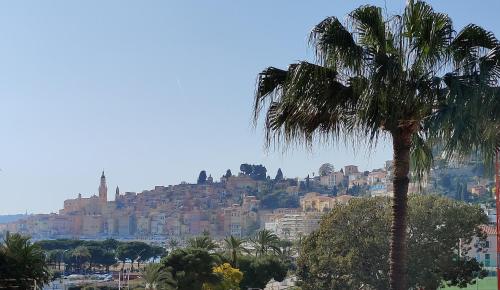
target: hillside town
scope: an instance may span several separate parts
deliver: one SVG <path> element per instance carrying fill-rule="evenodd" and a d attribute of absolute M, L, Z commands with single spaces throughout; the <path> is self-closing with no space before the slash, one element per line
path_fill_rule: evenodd
<path fill-rule="evenodd" d="M 329 163 L 323 164 L 316 174 L 302 178 L 285 178 L 280 168 L 273 179 L 267 173 L 267 169 L 261 165 L 242 164 L 238 175 L 233 175 L 229 169 L 217 182 L 212 176 L 201 171 L 197 183 L 160 186 L 141 192 L 121 192 L 117 185 L 112 200 L 108 197 L 108 187 L 104 171 L 101 176 L 97 194 L 87 197 L 79 194 L 73 199 L 65 200 L 62 209 L 57 213 L 28 215 L 18 220 L 0 225 L 0 230 L 29 235 L 34 239 L 52 239 L 59 238 L 141 240 L 155 242 L 163 242 L 170 239 L 183 240 L 206 233 L 216 238 L 229 236 L 242 237 L 250 236 L 259 229 L 268 229 L 283 239 L 297 239 L 310 233 L 318 228 L 321 216 L 337 205 L 348 203 L 350 199 L 365 196 L 392 196 L 391 165 L 389 160 L 383 167 L 369 171 L 360 171 L 356 165 L 347 165 L 337 170 Z M 451 197 L 483 200 L 485 209 L 489 208 L 488 202 L 491 198 L 492 180 L 474 175 L 474 166 L 456 166 L 451 169 L 449 164 L 446 169 L 437 167 L 426 182 L 410 183 L 410 192 L 446 192 L 446 188 L 451 188 Z"/>

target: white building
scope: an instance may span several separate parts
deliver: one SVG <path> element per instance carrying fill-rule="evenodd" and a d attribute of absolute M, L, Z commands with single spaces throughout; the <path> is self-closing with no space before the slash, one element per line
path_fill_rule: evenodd
<path fill-rule="evenodd" d="M 265 229 L 271 231 L 277 235 L 280 239 L 294 240 L 307 235 L 319 228 L 319 224 L 321 216 L 321 213 L 300 213 L 298 214 L 286 214 L 278 216 L 273 220 L 265 223 Z"/>

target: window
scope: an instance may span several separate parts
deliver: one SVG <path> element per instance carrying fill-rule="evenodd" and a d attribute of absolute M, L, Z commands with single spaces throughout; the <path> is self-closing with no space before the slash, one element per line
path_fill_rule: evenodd
<path fill-rule="evenodd" d="M 490 254 L 485 254 L 485 266 L 488 267 L 490 266 Z"/>
<path fill-rule="evenodd" d="M 489 241 L 485 241 L 484 247 L 487 248 L 491 247 L 490 246 L 490 245 Z"/>

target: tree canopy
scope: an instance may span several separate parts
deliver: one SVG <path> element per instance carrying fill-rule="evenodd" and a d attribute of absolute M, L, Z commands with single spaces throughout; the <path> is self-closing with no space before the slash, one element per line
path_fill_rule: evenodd
<path fill-rule="evenodd" d="M 49 282 L 51 276 L 45 254 L 41 247 L 38 245 L 31 243 L 30 238 L 17 234 L 10 234 L 8 233 L 2 243 L 0 243 L 0 288 L 12 289 L 15 285 L 21 289 L 31 289 L 35 283 L 40 287 Z"/>
<path fill-rule="evenodd" d="M 188 248 L 186 249 L 176 249 L 168 256 L 161 260 L 165 269 L 172 273 L 173 278 L 177 281 L 177 286 L 179 290 L 202 290 L 202 287 L 205 283 L 214 285 L 219 283 L 222 279 L 218 274 L 214 273 L 212 269 L 218 264 L 216 258 L 207 251 L 199 248 Z"/>
<path fill-rule="evenodd" d="M 250 176 L 252 179 L 257 180 L 266 180 L 267 176 L 267 169 L 262 165 L 254 165 L 243 163 L 245 164 L 241 164 L 240 169 L 241 172 L 246 175 Z"/>
<path fill-rule="evenodd" d="M 362 285 L 375 289 L 388 289 L 390 214 L 390 201 L 384 198 L 363 198 L 353 200 L 347 205 L 339 205 L 323 218 L 320 229 L 306 238 L 302 245 L 301 254 L 298 260 L 298 276 L 302 281 L 302 289 L 360 289 Z M 444 284 L 463 286 L 474 281 L 476 271 L 481 273 L 481 265 L 473 258 L 465 255 L 469 250 L 476 251 L 470 245 L 474 236 L 485 238 L 479 226 L 488 221 L 481 208 L 442 197 L 430 195 L 412 195 L 409 200 L 408 239 L 408 284 L 411 289 L 436 289 Z"/>
<path fill-rule="evenodd" d="M 280 167 L 277 172 L 275 177 L 275 181 L 279 181 L 283 180 L 284 176 L 283 177 L 283 173 Z"/>
<path fill-rule="evenodd" d="M 321 165 L 318 171 L 318 174 L 321 176 L 326 176 L 330 174 L 334 171 L 334 167 L 333 165 L 329 163 L 326 163 Z"/>
<path fill-rule="evenodd" d="M 197 181 L 198 184 L 202 184 L 206 183 L 207 179 L 207 174 L 205 170 L 202 170 L 199 174 Z"/>
<path fill-rule="evenodd" d="M 283 281 L 287 273 L 287 267 L 277 256 L 262 256 L 258 257 L 248 256 L 242 256 L 238 261 L 239 269 L 244 273 L 243 278 L 240 284 L 242 289 L 253 288 L 265 288 L 266 284 L 272 279 L 276 281 Z"/>

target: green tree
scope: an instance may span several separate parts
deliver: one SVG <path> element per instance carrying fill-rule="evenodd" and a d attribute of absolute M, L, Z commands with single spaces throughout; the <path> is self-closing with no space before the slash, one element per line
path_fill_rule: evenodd
<path fill-rule="evenodd" d="M 179 245 L 179 241 L 178 241 L 175 239 L 171 239 L 168 241 L 168 245 L 170 249 L 171 250 L 175 250 Z"/>
<path fill-rule="evenodd" d="M 250 240 L 254 244 L 255 252 L 256 256 L 262 256 L 267 255 L 271 253 L 279 253 L 279 238 L 275 234 L 268 230 L 264 229 L 256 233 L 256 235 Z"/>
<path fill-rule="evenodd" d="M 253 171 L 253 169 L 252 165 L 244 163 L 240 165 L 240 171 L 245 175 L 251 175 Z"/>
<path fill-rule="evenodd" d="M 262 181 L 267 179 L 267 168 L 262 165 L 253 165 L 253 170 L 251 176 L 253 179 Z"/>
<path fill-rule="evenodd" d="M 263 289 L 272 278 L 276 281 L 283 281 L 286 276 L 288 268 L 277 256 L 263 256 L 259 257 L 249 256 L 241 256 L 238 261 L 240 271 L 243 272 L 243 279 L 240 284 L 242 289 L 255 288 Z M 326 288 L 316 288 L 319 289 L 328 289 Z"/>
<path fill-rule="evenodd" d="M 213 240 L 208 236 L 206 235 L 202 235 L 204 236 L 200 236 L 189 239 L 187 242 L 188 247 L 199 249 L 203 249 L 207 251 L 211 251 L 216 250 L 217 246 Z"/>
<path fill-rule="evenodd" d="M 83 245 L 85 241 L 77 240 L 62 239 L 59 239 L 55 240 L 45 240 L 36 242 L 36 244 L 40 246 L 43 250 L 47 251 L 60 249 L 63 250 L 71 250 Z"/>
<path fill-rule="evenodd" d="M 318 171 L 318 174 L 321 176 L 326 176 L 331 174 L 332 172 L 333 174 L 334 169 L 333 165 L 329 163 L 326 163 L 321 165 Z"/>
<path fill-rule="evenodd" d="M 258 196 L 261 201 L 261 206 L 265 209 L 288 208 L 296 208 L 300 206 L 299 199 L 298 195 L 291 194 L 284 191 L 263 191 L 258 193 Z"/>
<path fill-rule="evenodd" d="M 164 247 L 160 246 L 151 246 L 152 258 L 155 259 L 160 258 L 166 255 L 166 251 Z"/>
<path fill-rule="evenodd" d="M 289 240 L 281 240 L 278 242 L 279 252 L 278 250 L 278 255 L 282 261 L 285 261 L 290 264 L 292 263 L 292 256 L 294 256 L 296 248 L 293 242 Z"/>
<path fill-rule="evenodd" d="M 124 268 L 125 264 L 127 260 L 130 260 L 132 263 L 136 257 L 136 253 L 134 249 L 130 247 L 129 243 L 121 243 L 116 250 L 116 256 L 118 260 L 122 262 L 122 271 Z"/>
<path fill-rule="evenodd" d="M 232 173 L 230 169 L 227 169 L 226 174 L 223 176 L 226 178 L 232 177 Z"/>
<path fill-rule="evenodd" d="M 259 180 L 263 181 L 266 180 L 267 176 L 267 169 L 262 165 L 253 165 L 244 163 L 246 164 L 240 164 L 240 171 L 244 174 L 249 176 L 253 179 L 255 180 Z"/>
<path fill-rule="evenodd" d="M 201 290 L 204 283 L 217 284 L 221 281 L 221 277 L 213 272 L 212 270 L 216 265 L 217 261 L 215 256 L 210 254 L 207 250 L 198 248 L 190 248 L 186 249 L 179 249 L 175 250 L 162 260 L 162 264 L 166 270 L 172 273 L 173 278 L 176 280 L 178 289 L 181 290 Z"/>
<path fill-rule="evenodd" d="M 91 269 L 94 267 L 92 266 L 97 266 L 100 264 L 99 262 L 103 257 L 105 253 L 105 250 L 100 246 L 100 242 L 98 245 L 94 244 L 86 247 L 88 250 L 90 254 L 90 257 L 88 261 L 89 263 L 89 268 Z"/>
<path fill-rule="evenodd" d="M 152 263 L 145 266 L 145 268 L 141 270 L 141 276 L 144 281 L 144 290 L 170 290 L 176 289 L 176 283 L 172 276 L 170 272 L 163 268 L 162 264 L 156 263 Z"/>
<path fill-rule="evenodd" d="M 475 51 L 488 51 L 497 44 L 491 33 L 475 25 L 468 25 L 456 34 L 450 18 L 446 14 L 435 12 L 431 6 L 421 1 L 409 0 L 402 15 L 385 15 L 382 8 L 369 5 L 361 6 L 348 14 L 349 25 L 345 26 L 335 17 L 328 17 L 313 28 L 310 40 L 316 51 L 317 63 L 301 62 L 291 65 L 285 70 L 269 67 L 259 74 L 255 98 L 254 117 L 256 122 L 261 111 L 265 109 L 266 144 L 269 146 L 277 141 L 289 144 L 304 142 L 309 145 L 316 140 L 336 141 L 351 136 L 355 141 L 364 140 L 374 147 L 381 136 L 390 136 L 393 147 L 393 185 L 394 191 L 391 233 L 390 270 L 390 290 L 407 290 L 406 249 L 407 197 L 409 180 L 410 160 L 418 178 L 431 167 L 432 153 L 426 136 L 434 136 L 439 129 L 444 131 L 437 136 L 453 135 L 463 123 L 443 121 L 442 116 L 457 119 L 460 114 L 448 113 L 454 108 L 461 112 L 468 103 L 461 102 L 451 109 L 445 105 L 454 96 L 477 96 L 489 90 L 477 80 L 474 69 L 468 70 L 463 67 L 481 68 L 482 59 L 470 59 Z M 484 62 L 489 69 L 488 59 L 484 58 Z M 443 106 L 449 110 L 440 110 Z"/>
<path fill-rule="evenodd" d="M 109 272 L 109 268 L 117 263 L 117 260 L 114 252 L 108 251 L 107 250 L 103 252 L 103 253 L 96 261 L 96 263 L 104 267 L 105 267 L 106 271 Z"/>
<path fill-rule="evenodd" d="M 114 239 L 107 239 L 101 242 L 101 243 L 104 248 L 105 249 L 109 251 L 114 251 L 120 244 L 120 242 Z"/>
<path fill-rule="evenodd" d="M 226 237 L 224 240 L 224 247 L 227 252 L 229 255 L 231 263 L 232 266 L 237 268 L 237 266 L 238 256 L 243 253 L 247 253 L 249 252 L 244 246 L 245 240 L 237 238 L 231 235 L 230 237 Z"/>
<path fill-rule="evenodd" d="M 434 130 L 443 142 L 442 147 L 445 157 L 444 162 L 453 159 L 464 162 L 466 158 L 477 157 L 483 157 L 484 167 L 474 172 L 481 175 L 483 170 L 490 175 L 493 168 L 494 155 L 498 154 L 500 141 L 500 89 L 499 85 L 500 75 L 500 43 L 493 33 L 473 24 L 469 24 L 463 30 L 459 32 L 454 41 L 456 43 L 453 58 L 457 65 L 456 73 L 446 81 L 457 89 L 446 94 L 446 101 L 439 109 L 435 117 L 429 120 L 445 130 Z M 459 130 L 451 130 L 456 127 Z"/>
<path fill-rule="evenodd" d="M 199 175 L 197 182 L 198 184 L 202 184 L 206 183 L 207 179 L 207 174 L 205 170 L 202 170 Z"/>
<path fill-rule="evenodd" d="M 133 267 L 133 262 L 137 262 L 137 267 L 139 267 L 141 261 L 146 261 L 153 257 L 152 249 L 151 246 L 143 242 L 134 241 L 132 242 L 124 243 L 119 246 L 117 250 L 117 256 L 120 256 L 121 258 L 130 259 L 132 263 L 132 269 Z"/>
<path fill-rule="evenodd" d="M 303 290 L 316 289 L 361 289 L 363 285 L 371 289 L 389 289 L 389 238 L 391 219 L 391 205 L 389 200 L 384 198 L 364 198 L 353 200 L 347 205 L 339 205 L 323 218 L 320 229 L 309 236 L 303 241 L 298 262 L 297 274 L 301 281 Z M 481 272 L 481 268 L 475 259 L 469 258 L 463 254 L 471 250 L 470 244 L 474 236 L 484 238 L 479 226 L 488 221 L 481 208 L 442 197 L 430 195 L 411 195 L 409 201 L 408 232 L 408 288 L 413 289 L 438 289 L 442 284 L 463 286 L 472 282 L 475 277 L 474 273 Z"/>
<path fill-rule="evenodd" d="M 21 289 L 32 289 L 33 285 L 37 285 L 37 289 L 41 289 L 43 285 L 48 283 L 51 277 L 45 253 L 38 244 L 32 244 L 29 237 L 26 237 L 19 234 L 13 234 L 7 233 L 2 243 L 0 243 L 0 288 L 12 289 L 15 285 Z"/>
<path fill-rule="evenodd" d="M 70 256 L 72 260 L 72 264 L 76 265 L 76 268 L 81 271 L 86 263 L 91 261 L 91 254 L 88 248 L 84 246 L 79 246 L 70 252 Z"/>
<path fill-rule="evenodd" d="M 141 261 L 142 262 L 147 262 L 153 258 L 157 255 L 157 251 L 159 251 L 159 249 L 155 249 L 151 246 L 145 243 L 144 242 L 138 250 L 136 259 L 137 263 L 137 266 L 139 269 Z"/>
<path fill-rule="evenodd" d="M 283 176 L 284 178 L 281 168 L 279 168 L 275 177 L 275 181 L 279 181 L 283 180 Z"/>
<path fill-rule="evenodd" d="M 46 252 L 47 258 L 48 261 L 54 265 L 58 265 L 57 266 L 60 271 L 61 267 L 61 264 L 64 260 L 64 251 L 59 249 L 54 249 L 56 250 L 51 250 Z"/>

